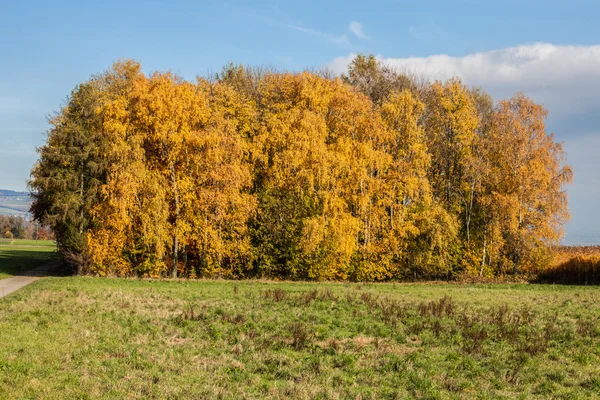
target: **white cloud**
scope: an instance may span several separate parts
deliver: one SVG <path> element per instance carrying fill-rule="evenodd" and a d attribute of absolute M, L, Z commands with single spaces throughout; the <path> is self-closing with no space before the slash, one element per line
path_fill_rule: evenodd
<path fill-rule="evenodd" d="M 315 30 L 306 28 L 300 26 L 289 24 L 281 24 L 281 25 L 289 28 L 295 30 L 317 37 L 324 39 L 328 41 L 337 45 L 344 46 L 350 44 L 347 35 L 343 34 L 338 36 Z"/>
<path fill-rule="evenodd" d="M 291 65 L 293 64 L 293 60 L 291 56 L 285 56 L 275 55 L 275 58 L 282 63 L 287 65 Z"/>
<path fill-rule="evenodd" d="M 600 46 L 561 46 L 543 43 L 538 43 L 497 50 L 470 54 L 458 57 L 442 54 L 425 57 L 388 58 L 377 56 L 380 60 L 397 69 L 416 73 L 427 78 L 444 80 L 456 75 L 469 85 L 481 86 L 497 97 L 508 97 L 520 90 L 546 105 L 553 113 L 570 114 L 588 111 L 592 109 L 600 109 Z M 327 65 L 332 72 L 341 73 L 346 71 L 348 63 L 354 58 L 355 54 L 336 58 Z"/>
<path fill-rule="evenodd" d="M 275 7 L 270 14 L 274 15 L 263 14 L 259 12 L 251 12 L 246 15 L 253 18 L 254 18 L 268 25 L 277 26 L 301 32 L 327 41 L 336 45 L 344 47 L 348 46 L 350 42 L 346 34 L 336 35 L 321 31 L 304 27 L 302 23 L 291 18 L 284 12 Z"/>
<path fill-rule="evenodd" d="M 364 32 L 362 24 L 356 21 L 352 21 L 349 25 L 349 29 L 357 38 L 365 40 L 368 40 L 369 38 Z"/>

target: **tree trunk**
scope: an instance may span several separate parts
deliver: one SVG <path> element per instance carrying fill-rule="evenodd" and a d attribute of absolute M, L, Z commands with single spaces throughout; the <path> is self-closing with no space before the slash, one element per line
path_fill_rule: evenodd
<path fill-rule="evenodd" d="M 174 222 L 173 226 L 174 230 L 173 237 L 173 257 L 172 278 L 177 278 L 178 268 L 178 250 L 179 252 L 178 243 L 178 224 L 180 209 L 179 200 L 179 196 L 174 165 L 170 166 L 171 174 L 172 188 L 173 190 L 175 203 Z"/>
<path fill-rule="evenodd" d="M 483 252 L 482 260 L 481 265 L 480 272 L 479 276 L 482 277 L 483 273 L 483 270 L 485 266 L 486 255 L 487 245 L 487 240 L 485 233 L 484 233 Z"/>
<path fill-rule="evenodd" d="M 187 270 L 187 266 L 188 256 L 186 246 L 184 245 L 182 249 L 183 255 L 183 270 L 185 274 Z M 186 275 L 189 276 L 189 275 L 190 274 Z"/>
<path fill-rule="evenodd" d="M 172 274 L 172 278 L 177 278 L 178 268 L 178 239 L 176 234 L 174 235 L 173 254 L 173 261 Z"/>
<path fill-rule="evenodd" d="M 79 231 L 79 235 L 83 234 L 84 226 L 84 174 L 85 173 L 81 172 L 80 177 L 80 197 L 81 201 L 80 208 L 80 214 Z M 82 169 L 83 171 L 83 167 L 82 165 Z"/>
<path fill-rule="evenodd" d="M 472 181 L 470 189 L 469 203 L 468 204 L 466 214 L 466 225 L 467 243 L 467 247 L 470 248 L 470 224 L 473 211 L 474 195 L 475 181 Z"/>

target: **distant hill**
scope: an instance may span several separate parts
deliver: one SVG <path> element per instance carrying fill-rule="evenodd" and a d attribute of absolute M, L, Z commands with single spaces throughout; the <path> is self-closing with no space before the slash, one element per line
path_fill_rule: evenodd
<path fill-rule="evenodd" d="M 0 189 L 0 197 L 7 196 L 25 196 L 29 197 L 29 193 L 27 192 L 21 192 L 10 190 Z"/>
<path fill-rule="evenodd" d="M 31 199 L 29 193 L 10 190 L 0 189 L 0 215 L 20 216 L 29 219 L 29 211 L 31 204 Z"/>

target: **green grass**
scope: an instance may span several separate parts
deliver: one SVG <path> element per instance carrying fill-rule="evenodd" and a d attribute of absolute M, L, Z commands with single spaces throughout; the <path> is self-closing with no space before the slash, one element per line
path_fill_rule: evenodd
<path fill-rule="evenodd" d="M 0 246 L 12 246 L 16 247 L 21 246 L 49 247 L 56 249 L 56 243 L 51 240 L 41 240 L 19 239 L 14 239 L 0 238 Z"/>
<path fill-rule="evenodd" d="M 14 240 L 4 239 L 0 239 L 0 280 L 31 269 L 50 261 L 56 258 L 56 246 L 53 241 L 41 240 L 30 240 L 18 239 Z"/>
<path fill-rule="evenodd" d="M 491 398 L 546 398 L 583 399 L 600 397 L 600 363 L 599 288 L 540 285 L 340 284 L 203 281 L 159 281 L 73 277 L 43 279 L 5 298 L 0 310 L 0 398 L 231 398 L 399 398 Z"/>

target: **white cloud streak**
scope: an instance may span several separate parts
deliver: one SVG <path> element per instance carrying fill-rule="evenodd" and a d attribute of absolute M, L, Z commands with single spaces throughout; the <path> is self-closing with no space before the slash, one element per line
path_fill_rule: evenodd
<path fill-rule="evenodd" d="M 315 30 L 296 25 L 288 24 L 279 24 L 288 28 L 311 35 L 325 40 L 337 45 L 342 46 L 346 46 L 350 43 L 348 39 L 347 35 L 343 34 L 338 36 Z"/>
<path fill-rule="evenodd" d="M 346 47 L 350 45 L 349 37 L 346 34 L 336 35 L 321 31 L 305 27 L 299 21 L 295 21 L 282 11 L 275 7 L 272 11 L 273 16 L 265 15 L 258 12 L 252 12 L 247 15 L 269 25 L 274 26 L 282 27 L 304 33 L 311 36 L 322 39 L 341 47 Z"/>
<path fill-rule="evenodd" d="M 363 27 L 361 23 L 356 21 L 352 21 L 349 25 L 349 30 L 358 38 L 364 40 L 368 40 L 369 38 L 364 32 Z"/>

